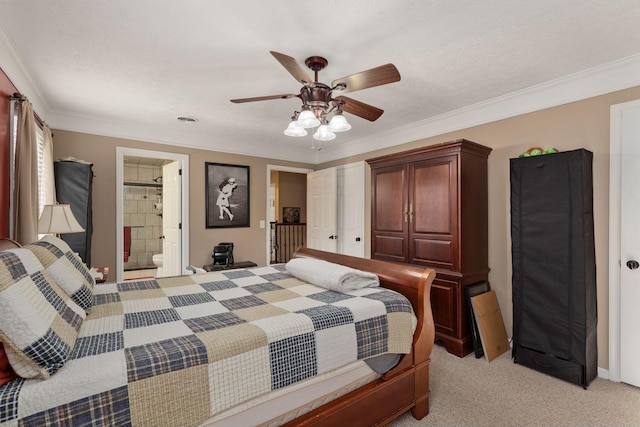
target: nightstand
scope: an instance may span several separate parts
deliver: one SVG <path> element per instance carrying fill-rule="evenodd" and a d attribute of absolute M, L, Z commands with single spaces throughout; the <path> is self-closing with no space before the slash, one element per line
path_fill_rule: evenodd
<path fill-rule="evenodd" d="M 109 267 L 94 267 L 94 268 L 98 273 L 102 273 L 102 279 L 96 278 L 95 281 L 97 283 L 103 283 L 107 281 L 109 272 Z"/>
<path fill-rule="evenodd" d="M 227 270 L 234 269 L 243 268 L 256 267 L 257 265 L 256 263 L 249 261 L 240 261 L 233 264 L 226 265 L 224 264 L 214 264 L 204 265 L 203 267 L 207 272 Z"/>

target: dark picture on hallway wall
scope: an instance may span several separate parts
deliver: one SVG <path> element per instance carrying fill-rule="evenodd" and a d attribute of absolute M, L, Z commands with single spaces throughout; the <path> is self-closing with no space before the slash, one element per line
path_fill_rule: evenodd
<path fill-rule="evenodd" d="M 283 210 L 283 215 L 282 222 L 285 223 L 300 223 L 300 208 L 298 207 L 284 207 Z"/>
<path fill-rule="evenodd" d="M 206 217 L 206 228 L 241 227 L 250 227 L 250 219 L 249 166 L 213 163 L 205 162 L 205 195 Z"/>

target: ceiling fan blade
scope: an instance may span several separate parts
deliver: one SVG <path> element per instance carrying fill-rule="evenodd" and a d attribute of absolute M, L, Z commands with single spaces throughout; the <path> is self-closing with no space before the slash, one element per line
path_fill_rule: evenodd
<path fill-rule="evenodd" d="M 332 88 L 338 85 L 345 85 L 346 88 L 336 92 L 341 93 L 345 93 L 391 83 L 399 81 L 401 78 L 397 68 L 391 63 L 367 70 L 334 80 L 331 84 Z"/>
<path fill-rule="evenodd" d="M 293 97 L 297 97 L 300 95 L 296 94 L 282 94 L 278 95 L 274 95 L 248 98 L 234 99 L 229 100 L 233 103 L 241 103 L 259 101 L 269 100 L 276 99 L 288 99 Z"/>
<path fill-rule="evenodd" d="M 269 51 L 299 83 L 307 84 L 313 87 L 315 86 L 313 80 L 309 76 L 305 70 L 294 58 L 284 54 L 273 51 Z"/>
<path fill-rule="evenodd" d="M 368 120 L 372 122 L 376 120 L 383 114 L 384 110 L 378 108 L 368 104 L 343 96 L 339 96 L 333 99 L 344 102 L 345 103 L 341 106 L 341 110 Z"/>

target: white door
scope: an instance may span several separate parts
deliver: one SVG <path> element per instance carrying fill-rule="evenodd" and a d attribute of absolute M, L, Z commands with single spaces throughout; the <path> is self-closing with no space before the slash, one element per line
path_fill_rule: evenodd
<path fill-rule="evenodd" d="M 364 257 L 364 222 L 365 166 L 363 161 L 346 165 L 339 168 L 338 173 L 338 233 L 337 252 L 342 254 L 359 257 Z"/>
<path fill-rule="evenodd" d="M 634 268 L 633 261 L 640 263 L 640 199 L 640 103 L 634 108 L 625 109 L 622 113 L 621 130 L 621 183 L 620 256 L 620 377 L 621 381 L 640 387 L 640 335 L 637 330 L 640 323 L 640 268 Z"/>
<path fill-rule="evenodd" d="M 181 243 L 182 233 L 181 226 L 182 196 L 181 191 L 182 187 L 181 178 L 181 164 L 178 160 L 163 166 L 163 213 L 162 217 L 163 231 L 163 259 L 162 276 L 172 276 L 182 274 Z"/>
<path fill-rule="evenodd" d="M 332 252 L 337 252 L 337 169 L 334 167 L 307 174 L 307 248 L 316 249 Z"/>
<path fill-rule="evenodd" d="M 275 212 L 276 210 L 276 189 L 275 184 L 270 184 L 268 192 L 268 223 L 274 222 L 276 218 Z"/>

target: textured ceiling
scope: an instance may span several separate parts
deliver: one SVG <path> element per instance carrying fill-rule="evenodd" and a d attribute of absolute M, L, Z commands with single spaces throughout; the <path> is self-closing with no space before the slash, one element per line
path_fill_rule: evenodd
<path fill-rule="evenodd" d="M 636 0 L 530 0 L 368 1 L 307 0 L 285 1 L 242 0 L 226 1 L 194 0 L 49 0 L 0 1 L 0 34 L 42 100 L 50 127 L 277 158 L 316 162 L 318 153 L 310 151 L 311 137 L 293 138 L 282 135 L 294 110 L 301 108 L 298 98 L 241 104 L 230 104 L 229 99 L 298 92 L 300 85 L 269 53 L 271 49 L 294 57 L 301 65 L 308 56 L 321 55 L 330 61 L 318 78 L 324 82 L 391 62 L 400 70 L 401 82 L 351 93 L 350 97 L 386 110 L 381 119 L 372 123 L 347 114 L 353 128 L 325 146 L 325 160 L 342 156 L 350 143 L 365 152 L 368 140 L 398 133 L 433 118 L 577 73 L 640 54 L 640 3 Z M 197 117 L 197 124 L 177 122 L 177 116 Z M 389 137 L 389 144 L 406 142 Z"/>

